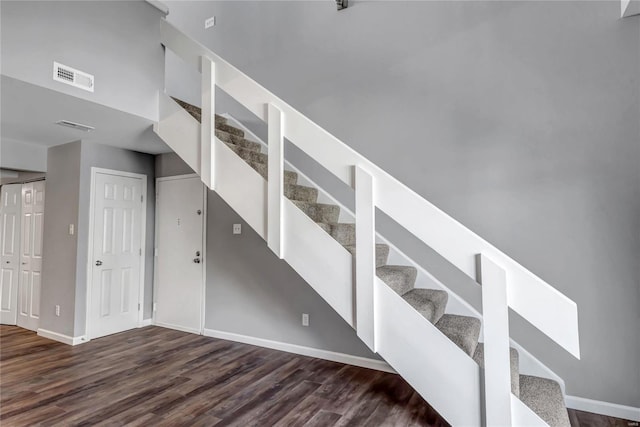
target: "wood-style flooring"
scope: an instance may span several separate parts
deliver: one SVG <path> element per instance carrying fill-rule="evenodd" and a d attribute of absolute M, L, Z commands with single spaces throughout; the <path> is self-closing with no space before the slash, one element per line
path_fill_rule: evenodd
<path fill-rule="evenodd" d="M 11 326 L 0 326 L 0 426 L 64 425 L 215 426 L 437 426 L 449 425 L 401 378 L 397 375 L 156 327 L 148 327 L 106 337 L 73 347 L 39 337 L 35 333 Z"/>
<path fill-rule="evenodd" d="M 0 325 L 0 426 L 94 426 L 280 426 L 445 426 L 449 425 L 398 375 L 221 340 L 155 327 L 148 327 L 106 337 L 73 347 L 39 337 L 35 333 L 17 327 Z M 572 427 L 630 427 L 639 424 L 569 409 Z"/>

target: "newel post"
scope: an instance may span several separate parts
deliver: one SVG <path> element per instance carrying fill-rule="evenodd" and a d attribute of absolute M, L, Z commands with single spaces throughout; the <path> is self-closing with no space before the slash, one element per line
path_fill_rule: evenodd
<path fill-rule="evenodd" d="M 506 274 L 504 270 L 483 254 L 478 254 L 476 258 L 477 280 L 482 286 L 483 333 L 484 337 L 484 380 L 485 418 L 487 426 L 511 426 L 511 392 L 508 306 Z"/>
<path fill-rule="evenodd" d="M 215 74 L 215 63 L 205 56 L 201 56 L 201 68 L 202 72 L 201 83 L 201 116 L 200 161 L 200 173 L 202 181 L 211 189 L 215 189 L 215 173 L 214 169 L 215 161 L 214 155 L 215 121 L 215 85 L 216 81 Z"/>
<path fill-rule="evenodd" d="M 273 104 L 268 104 L 268 173 L 267 196 L 267 242 L 268 246 L 280 259 L 284 258 L 283 238 L 284 226 L 284 212 L 283 208 L 284 192 L 284 117 L 281 110 Z"/>
<path fill-rule="evenodd" d="M 375 213 L 374 184 L 373 177 L 365 170 L 356 164 L 355 171 L 356 239 L 355 269 L 356 287 L 356 328 L 358 337 L 372 350 L 376 352 L 375 333 L 375 306 L 374 291 L 375 269 Z"/>

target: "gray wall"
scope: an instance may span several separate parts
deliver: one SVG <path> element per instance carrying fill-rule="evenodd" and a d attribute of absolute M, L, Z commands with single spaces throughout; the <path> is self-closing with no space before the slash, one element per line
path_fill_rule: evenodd
<path fill-rule="evenodd" d="M 211 329 L 371 358 L 376 358 L 357 337 L 354 330 L 286 263 L 278 259 L 266 245 L 265 241 L 250 228 L 216 193 L 209 190 L 207 208 L 207 278 L 205 327 Z M 192 173 L 187 165 L 174 154 L 156 155 L 156 171 L 158 177 Z M 232 235 L 232 226 L 235 222 L 242 224 L 242 235 Z M 301 313 L 310 314 L 310 327 L 301 326 Z"/>
<path fill-rule="evenodd" d="M 168 2 L 171 21 L 396 177 L 578 303 L 582 358 L 578 361 L 514 315 L 511 329 L 516 339 L 566 380 L 568 394 L 627 405 L 640 406 L 640 311 L 640 232 L 640 24 L 638 17 L 619 19 L 619 2 L 526 1 L 502 2 L 356 2 L 339 14 L 331 2 Z M 399 227 L 381 217 L 378 230 L 478 307 L 479 289 Z M 329 180 L 319 168 L 292 149 L 286 154 L 306 172 L 349 204 L 353 194 Z M 258 131 L 263 130 L 255 118 L 220 96 L 217 110 L 231 112 Z M 180 64 L 174 63 L 167 87 L 188 99 L 196 92 L 179 81 Z M 214 14 L 217 19 L 214 28 L 204 31 L 203 20 Z"/>
<path fill-rule="evenodd" d="M 87 277 L 91 168 L 97 167 L 147 175 L 147 196 L 145 275 L 145 293 L 144 318 L 151 318 L 152 305 L 155 204 L 154 156 L 84 141 L 80 141 L 49 148 L 46 193 L 45 205 L 43 276 L 43 287 L 41 303 L 42 316 L 40 322 L 41 328 L 71 336 L 85 335 Z M 69 224 L 75 224 L 76 232 L 72 237 L 68 233 Z M 54 316 L 56 304 L 61 306 L 61 317 Z"/>
<path fill-rule="evenodd" d="M 25 143 L 3 138 L 0 142 L 0 168 L 44 172 L 47 170 L 47 147 L 41 145 Z"/>
<path fill-rule="evenodd" d="M 43 279 L 41 295 L 41 315 L 38 327 L 70 336 L 74 336 L 74 320 L 76 293 L 76 256 L 78 244 L 78 234 L 68 235 L 68 225 L 78 223 L 81 150 L 80 141 L 52 147 L 48 151 L 48 169 L 46 187 L 43 240 Z M 60 305 L 60 316 L 55 316 L 55 305 Z"/>
<path fill-rule="evenodd" d="M 163 51 L 159 41 L 160 11 L 143 1 L 2 1 L 2 74 L 65 93 L 150 119 L 157 119 L 157 93 L 163 82 Z M 95 76 L 95 92 L 92 93 L 52 80 L 53 60 Z"/>

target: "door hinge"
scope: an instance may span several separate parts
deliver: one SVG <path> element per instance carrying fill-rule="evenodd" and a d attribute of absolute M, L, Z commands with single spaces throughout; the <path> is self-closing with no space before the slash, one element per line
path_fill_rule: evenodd
<path fill-rule="evenodd" d="M 139 302 L 138 305 L 138 311 L 140 311 L 141 306 Z"/>
<path fill-rule="evenodd" d="M 142 251 L 140 247 L 139 252 L 139 256 L 142 256 Z"/>
<path fill-rule="evenodd" d="M 141 198 L 141 203 L 143 203 L 144 199 L 144 197 L 142 194 L 140 198 Z"/>

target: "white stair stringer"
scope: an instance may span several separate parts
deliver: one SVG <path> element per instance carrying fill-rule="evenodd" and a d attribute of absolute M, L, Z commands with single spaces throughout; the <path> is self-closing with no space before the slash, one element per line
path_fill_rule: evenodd
<path fill-rule="evenodd" d="M 284 205 L 285 224 L 284 239 L 284 260 L 322 297 L 329 303 L 332 307 L 350 326 L 354 327 L 352 269 L 353 261 L 350 253 L 289 200 L 285 198 Z"/>
<path fill-rule="evenodd" d="M 376 331 L 376 351 L 422 396 L 453 426 L 482 426 L 480 367 L 432 324 L 404 301 L 401 297 L 377 277 L 374 286 L 375 291 Z"/>
<path fill-rule="evenodd" d="M 153 130 L 177 155 L 183 159 L 188 166 L 192 168 L 194 172 L 200 175 L 200 124 L 192 116 L 170 97 L 163 93 L 159 93 L 159 121 L 153 125 Z"/>

